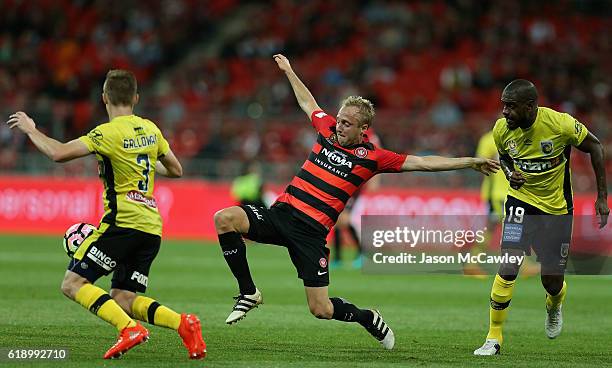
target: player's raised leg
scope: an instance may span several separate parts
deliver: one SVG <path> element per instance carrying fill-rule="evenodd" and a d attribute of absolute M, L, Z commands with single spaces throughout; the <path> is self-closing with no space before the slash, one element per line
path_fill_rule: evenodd
<path fill-rule="evenodd" d="M 567 286 L 563 275 L 546 275 L 543 273 L 541 277 L 542 283 L 547 292 L 546 301 L 545 331 L 548 338 L 553 339 L 560 335 L 563 323 L 562 312 L 562 304 L 566 296 Z"/>
<path fill-rule="evenodd" d="M 249 220 L 246 213 L 241 207 L 234 206 L 218 211 L 214 216 L 215 225 L 220 245 L 222 249 L 224 257 L 229 267 L 237 281 L 240 291 L 239 295 L 235 297 L 236 301 L 232 311 L 226 320 L 226 323 L 231 324 L 240 320 L 252 309 L 256 307 L 263 302 L 262 294 L 257 289 L 253 281 L 246 256 L 246 246 L 242 234 L 248 233 L 249 229 Z"/>
<path fill-rule="evenodd" d="M 490 320 L 489 329 L 484 345 L 474 351 L 474 355 L 494 355 L 499 354 L 503 339 L 502 329 L 508 313 L 508 308 L 511 302 L 515 281 L 520 268 L 520 264 L 512 263 L 500 265 L 500 268 L 494 280 L 490 296 Z M 524 251 L 520 249 L 507 249 L 503 251 L 510 256 L 519 256 L 524 255 Z"/>
<path fill-rule="evenodd" d="M 344 322 L 356 322 L 363 326 L 366 330 L 382 344 L 385 349 L 393 349 L 395 341 L 394 333 L 384 321 L 382 317 L 378 311 L 374 310 L 361 309 L 343 298 L 334 297 L 329 299 L 328 292 L 328 287 L 305 287 L 307 299 L 310 311 L 316 318 L 323 319 L 332 319 Z"/>
<path fill-rule="evenodd" d="M 149 334 L 146 328 L 133 320 L 111 297 L 107 292 L 91 283 L 86 279 L 76 273 L 68 270 L 65 275 L 61 287 L 62 292 L 69 298 L 77 302 L 100 318 L 116 327 L 120 334 L 116 344 L 109 349 L 103 357 L 106 359 L 119 357 L 130 349 L 147 340 Z"/>
<path fill-rule="evenodd" d="M 172 329 L 177 331 L 181 338 L 184 346 L 187 348 L 190 359 L 203 359 L 206 355 L 206 345 L 202 336 L 200 319 L 194 314 L 180 314 L 149 297 L 138 295 L 134 292 L 126 290 L 116 289 L 111 289 L 110 294 L 117 303 L 129 314 L 135 319 L 158 326 Z"/>

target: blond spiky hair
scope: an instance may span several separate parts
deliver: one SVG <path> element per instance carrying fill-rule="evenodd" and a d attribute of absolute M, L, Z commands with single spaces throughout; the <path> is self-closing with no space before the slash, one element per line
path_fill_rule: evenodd
<path fill-rule="evenodd" d="M 361 125 L 367 124 L 369 128 L 372 127 L 375 115 L 375 111 L 374 106 L 371 101 L 360 96 L 350 96 L 343 100 L 341 104 L 341 108 L 349 106 L 353 106 L 357 107 L 361 116 Z"/>

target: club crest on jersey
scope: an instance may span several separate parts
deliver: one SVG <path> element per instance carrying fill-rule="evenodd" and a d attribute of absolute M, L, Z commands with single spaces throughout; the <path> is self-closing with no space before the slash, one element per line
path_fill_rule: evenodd
<path fill-rule="evenodd" d="M 542 141 L 540 142 L 542 154 L 543 153 L 547 155 L 551 154 L 553 151 L 553 142 L 549 140 L 545 141 Z"/>
<path fill-rule="evenodd" d="M 327 262 L 326 258 L 320 258 L 319 263 L 320 267 L 325 268 L 327 266 Z"/>
<path fill-rule="evenodd" d="M 348 168 L 352 168 L 352 162 L 348 159 L 346 154 L 335 150 L 329 150 L 325 147 L 321 149 L 321 154 L 325 155 L 328 159 L 329 163 L 335 166 L 347 166 Z"/>
<path fill-rule="evenodd" d="M 518 153 L 516 141 L 512 139 L 508 141 L 507 146 L 507 150 L 511 155 L 515 155 Z"/>
<path fill-rule="evenodd" d="M 363 147 L 359 147 L 354 150 L 355 157 L 356 156 L 360 158 L 364 158 L 367 157 L 368 153 L 368 150 L 365 148 Z"/>

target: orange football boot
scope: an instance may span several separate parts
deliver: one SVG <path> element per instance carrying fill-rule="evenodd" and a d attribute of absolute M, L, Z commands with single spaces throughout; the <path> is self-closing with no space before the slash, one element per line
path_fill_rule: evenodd
<path fill-rule="evenodd" d="M 137 325 L 133 327 L 127 327 L 122 330 L 119 336 L 117 341 L 105 354 L 103 359 L 113 359 L 121 357 L 125 353 L 129 350 L 138 345 L 147 341 L 149 337 L 149 333 L 147 329 L 137 322 Z"/>
<path fill-rule="evenodd" d="M 203 339 L 201 329 L 201 324 L 199 318 L 193 314 L 181 314 L 181 322 L 179 326 L 178 332 L 182 339 L 183 344 L 188 350 L 190 359 L 203 359 L 206 355 L 206 345 Z"/>

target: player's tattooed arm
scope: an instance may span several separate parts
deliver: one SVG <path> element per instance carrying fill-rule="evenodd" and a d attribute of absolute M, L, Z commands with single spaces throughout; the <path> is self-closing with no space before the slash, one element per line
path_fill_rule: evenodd
<path fill-rule="evenodd" d="M 605 166 L 605 153 L 602 145 L 596 136 L 589 132 L 581 144 L 576 147 L 582 151 L 590 154 L 591 162 L 595 175 L 597 186 L 597 199 L 595 203 L 595 210 L 600 219 L 599 224 L 600 228 L 602 228 L 606 225 L 608 217 L 610 211 L 607 202 L 607 188 Z"/>
<path fill-rule="evenodd" d="M 505 154 L 499 153 L 501 167 L 509 183 L 512 188 L 518 190 L 526 181 L 522 174 L 514 169 L 513 160 L 509 155 Z"/>
<path fill-rule="evenodd" d="M 86 145 L 78 139 L 73 140 L 67 143 L 63 143 L 49 137 L 37 129 L 33 119 L 23 112 L 19 111 L 11 115 L 6 123 L 12 129 L 16 128 L 25 133 L 39 151 L 40 151 L 52 160 L 56 162 L 64 162 L 91 154 Z"/>
<path fill-rule="evenodd" d="M 292 69 L 288 59 L 283 54 L 277 54 L 273 56 L 280 70 L 284 71 L 291 85 L 292 89 L 301 108 L 308 116 L 310 120 L 314 111 L 321 110 L 312 94 Z"/>

